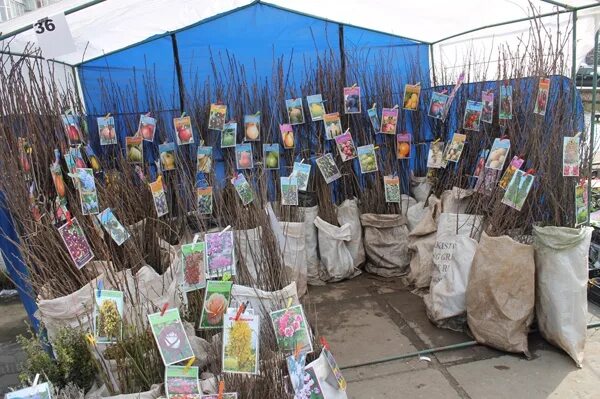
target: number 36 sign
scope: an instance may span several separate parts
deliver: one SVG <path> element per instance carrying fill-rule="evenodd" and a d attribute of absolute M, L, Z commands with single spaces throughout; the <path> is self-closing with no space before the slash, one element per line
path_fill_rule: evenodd
<path fill-rule="evenodd" d="M 70 53 L 76 50 L 72 36 L 64 14 L 60 14 L 42 19 L 33 24 L 33 29 L 36 35 L 38 43 L 42 51 L 43 58 L 51 59 L 61 55 Z"/>

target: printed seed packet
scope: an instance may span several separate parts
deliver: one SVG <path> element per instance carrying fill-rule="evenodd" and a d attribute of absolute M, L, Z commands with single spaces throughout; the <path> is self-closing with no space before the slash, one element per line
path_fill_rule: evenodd
<path fill-rule="evenodd" d="M 282 139 L 283 147 L 286 149 L 293 149 L 295 146 L 294 132 L 293 131 L 292 125 L 288 124 L 281 124 L 279 126 Z"/>
<path fill-rule="evenodd" d="M 199 383 L 198 375 L 199 371 L 199 367 L 193 366 L 188 367 L 182 366 L 167 366 L 165 369 L 165 391 L 167 399 L 198 399 L 202 393 Z"/>
<path fill-rule="evenodd" d="M 308 328 L 302 305 L 297 305 L 287 308 L 271 312 L 270 315 L 275 332 L 278 347 L 281 352 L 288 353 L 294 353 L 298 345 L 300 347 L 299 352 L 305 354 L 313 351 L 312 340 Z"/>
<path fill-rule="evenodd" d="M 418 107 L 420 93 L 421 89 L 421 85 L 414 85 L 406 84 L 404 89 L 403 106 L 404 110 L 416 111 Z"/>
<path fill-rule="evenodd" d="M 428 114 L 430 117 L 441 120 L 445 120 L 445 110 L 449 100 L 449 96 L 445 93 L 433 92 L 431 98 Z"/>
<path fill-rule="evenodd" d="M 515 171 L 520 169 L 524 162 L 524 160 L 517 156 L 514 156 L 499 182 L 499 187 L 505 190 L 511 180 L 513 175 L 514 175 Z"/>
<path fill-rule="evenodd" d="M 72 218 L 70 224 L 68 221 L 58 229 L 60 235 L 67 248 L 68 251 L 71 258 L 79 270 L 82 268 L 95 257 L 81 227 L 76 219 L 77 218 Z"/>
<path fill-rule="evenodd" d="M 534 113 L 541 115 L 545 115 L 549 97 L 550 79 L 548 78 L 540 78 L 539 81 L 538 92 L 536 100 L 534 109 Z"/>
<path fill-rule="evenodd" d="M 326 114 L 322 117 L 325 125 L 326 139 L 329 140 L 333 139 L 338 136 L 342 134 L 342 127 L 340 118 L 339 113 L 334 113 Z"/>
<path fill-rule="evenodd" d="M 347 386 L 347 383 L 341 372 L 341 371 L 330 350 L 325 347 L 322 350 L 322 351 L 334 377 L 335 377 L 335 383 L 331 385 L 335 386 L 337 384 L 338 389 L 345 391 Z"/>
<path fill-rule="evenodd" d="M 232 281 L 208 280 L 206 286 L 200 324 L 200 329 L 211 329 L 222 328 L 224 323 L 224 316 L 228 308 L 231 298 Z"/>
<path fill-rule="evenodd" d="M 299 354 L 297 357 L 293 355 L 287 357 L 286 360 L 288 371 L 294 392 L 296 396 L 302 392 L 304 385 L 304 370 L 306 362 L 306 354 Z"/>
<path fill-rule="evenodd" d="M 531 174 L 527 174 L 521 170 L 516 170 L 507 188 L 502 201 L 505 204 L 519 211 L 521 210 L 523 206 L 534 181 L 535 176 Z"/>
<path fill-rule="evenodd" d="M 83 215 L 95 214 L 99 214 L 99 208 L 98 199 L 95 182 L 93 169 L 89 168 L 76 168 L 79 185 L 79 190 L 81 207 Z"/>
<path fill-rule="evenodd" d="M 124 306 L 123 297 L 123 292 L 110 290 L 95 290 L 95 303 L 93 319 L 93 325 L 94 337 L 98 343 L 113 343 L 122 338 L 123 318 L 123 310 Z"/>
<path fill-rule="evenodd" d="M 238 308 L 229 308 L 224 318 L 223 327 L 222 371 L 227 373 L 258 374 L 259 346 L 259 334 L 260 328 L 259 315 L 247 312 L 241 314 L 237 320 L 235 320 L 238 312 Z"/>
<path fill-rule="evenodd" d="M 297 98 L 295 99 L 290 99 L 286 100 L 286 106 L 289 120 L 289 124 L 294 125 L 301 124 L 305 123 L 303 109 L 302 98 Z"/>
<path fill-rule="evenodd" d="M 483 107 L 483 103 L 469 100 L 468 99 L 465 111 L 463 121 L 463 129 L 468 130 L 478 131 L 481 119 Z"/>
<path fill-rule="evenodd" d="M 161 170 L 164 171 L 175 170 L 176 159 L 175 152 L 175 143 L 170 142 L 159 145 L 159 150 L 161 166 Z"/>
<path fill-rule="evenodd" d="M 321 94 L 307 96 L 307 100 L 308 106 L 312 121 L 318 121 L 322 120 L 325 113 L 325 109 Z"/>
<path fill-rule="evenodd" d="M 204 266 L 205 254 L 205 242 L 198 242 L 194 243 L 181 245 L 182 261 L 183 266 L 182 271 L 183 276 L 182 281 L 182 289 L 184 292 L 188 292 L 200 289 L 206 286 L 205 270 Z"/>
<path fill-rule="evenodd" d="M 482 96 L 481 100 L 483 104 L 483 107 L 481 117 L 481 121 L 485 123 L 491 124 L 493 121 L 494 99 L 494 94 L 491 90 L 482 92 Z"/>
<path fill-rule="evenodd" d="M 343 87 L 344 105 L 345 112 L 346 114 L 361 113 L 361 102 L 360 87 L 356 86 L 351 87 Z"/>
<path fill-rule="evenodd" d="M 385 199 L 387 203 L 401 203 L 400 182 L 398 176 L 384 176 Z"/>
<path fill-rule="evenodd" d="M 235 146 L 236 160 L 236 165 L 237 169 L 253 169 L 253 164 L 252 147 L 250 143 L 246 143 L 244 144 L 238 144 Z"/>
<path fill-rule="evenodd" d="M 315 372 L 313 367 L 309 366 L 304 369 L 304 381 L 303 387 L 299 394 L 296 395 L 295 399 L 326 399 L 323 393 L 323 391 Z"/>
<path fill-rule="evenodd" d="M 224 231 L 226 232 L 206 233 L 205 238 L 205 249 L 206 257 L 205 261 L 207 277 L 210 278 L 220 278 L 227 272 L 233 275 L 236 275 L 235 262 L 234 240 L 232 231 Z"/>
<path fill-rule="evenodd" d="M 580 152 L 580 135 L 570 137 L 564 137 L 563 142 L 563 176 L 579 176 Z"/>
<path fill-rule="evenodd" d="M 244 175 L 240 173 L 235 177 L 231 179 L 231 182 L 234 186 L 244 206 L 247 205 L 253 201 L 253 193 L 252 189 Z"/>
<path fill-rule="evenodd" d="M 225 123 L 227 107 L 226 105 L 218 104 L 211 104 L 209 114 L 208 129 L 214 130 L 223 131 Z"/>
<path fill-rule="evenodd" d="M 280 153 L 279 150 L 279 144 L 263 144 L 263 153 L 264 165 L 265 169 L 273 169 L 278 170 L 279 168 Z"/>
<path fill-rule="evenodd" d="M 294 162 L 293 169 L 292 173 L 296 176 L 298 184 L 298 191 L 307 191 L 307 188 L 310 175 L 311 165 L 297 162 Z"/>
<path fill-rule="evenodd" d="M 357 156 L 356 148 L 351 135 L 349 132 L 343 134 L 336 137 L 335 138 L 336 145 L 339 153 L 343 162 L 356 158 Z"/>
<path fill-rule="evenodd" d="M 79 117 L 76 115 L 69 114 L 71 115 L 61 115 L 63 126 L 68 139 L 69 145 L 73 146 L 82 143 L 82 135 L 80 126 Z"/>
<path fill-rule="evenodd" d="M 293 176 L 287 177 L 280 177 L 281 195 L 281 204 L 291 206 L 298 206 L 298 182 L 297 177 Z"/>
<path fill-rule="evenodd" d="M 140 115 L 140 118 L 138 127 L 138 131 L 136 136 L 142 137 L 144 141 L 149 141 L 153 143 L 156 129 L 156 119 L 146 115 Z"/>
<path fill-rule="evenodd" d="M 197 188 L 197 194 L 198 212 L 201 214 L 208 215 L 212 214 L 213 210 L 213 188 L 210 186 L 207 187 Z"/>
<path fill-rule="evenodd" d="M 156 212 L 158 217 L 160 217 L 168 213 L 168 206 L 162 180 L 162 176 L 159 176 L 155 182 L 150 183 L 150 187 L 152 194 L 154 202 Z"/>
<path fill-rule="evenodd" d="M 464 144 L 466 140 L 466 135 L 457 133 L 453 135 L 452 141 L 448 145 L 445 150 L 444 156 L 443 158 L 445 162 L 458 162 L 464 148 Z"/>
<path fill-rule="evenodd" d="M 398 120 L 398 112 L 399 112 L 398 108 L 383 108 L 382 113 L 382 118 L 381 133 L 388 134 L 396 134 L 396 127 Z"/>
<path fill-rule="evenodd" d="M 98 220 L 102 226 L 109 234 L 115 243 L 119 246 L 123 244 L 130 236 L 128 232 L 119 221 L 114 214 L 110 208 L 107 208 L 97 215 Z"/>
<path fill-rule="evenodd" d="M 375 107 L 371 108 L 367 109 L 368 116 L 375 133 L 380 133 L 381 129 L 381 126 L 377 112 L 377 110 Z"/>
<path fill-rule="evenodd" d="M 444 150 L 445 144 L 443 141 L 431 142 L 428 154 L 427 165 L 428 168 L 445 168 L 444 155 Z"/>
<path fill-rule="evenodd" d="M 228 148 L 236 146 L 237 126 L 237 122 L 229 122 L 224 124 L 223 130 L 221 134 L 221 148 Z"/>
<path fill-rule="evenodd" d="M 363 146 L 357 148 L 361 173 L 365 174 L 366 173 L 374 172 L 378 171 L 378 167 L 377 162 L 374 145 L 372 144 Z"/>
<path fill-rule="evenodd" d="M 584 181 L 580 184 L 577 184 L 575 188 L 575 210 L 576 214 L 575 217 L 576 221 L 575 225 L 577 226 L 586 223 L 588 218 L 588 200 L 587 185 Z"/>
<path fill-rule="evenodd" d="M 500 87 L 499 116 L 499 120 L 508 120 L 512 119 L 513 111 L 513 105 L 512 92 L 513 94 L 512 86 L 502 85 Z"/>
<path fill-rule="evenodd" d="M 101 146 L 108 145 L 117 144 L 117 140 L 114 119 L 111 115 L 110 117 L 98 117 L 97 121 L 100 143 Z"/>
<path fill-rule="evenodd" d="M 341 174 L 339 170 L 331 153 L 328 153 L 316 159 L 316 163 L 321 173 L 327 184 L 328 184 L 340 178 Z"/>
<path fill-rule="evenodd" d="M 212 169 L 213 159 L 213 148 L 209 146 L 198 146 L 197 151 L 197 172 L 210 173 Z"/>
<path fill-rule="evenodd" d="M 412 139 L 411 134 L 406 133 L 396 134 L 396 147 L 397 159 L 409 159 L 411 156 L 411 143 Z"/>
<path fill-rule="evenodd" d="M 223 393 L 222 398 L 223 399 L 238 399 L 237 393 Z M 211 394 L 207 395 L 203 395 L 200 399 L 219 399 L 219 395 L 217 394 Z"/>
<path fill-rule="evenodd" d="M 161 316 L 161 312 L 148 315 L 149 323 L 164 364 L 167 366 L 192 358 L 194 354 L 183 326 L 178 308 L 167 309 Z"/>
<path fill-rule="evenodd" d="M 245 132 L 244 141 L 256 141 L 260 140 L 260 114 L 253 115 L 244 115 L 244 134 Z"/>
<path fill-rule="evenodd" d="M 510 140 L 508 139 L 495 138 L 486 163 L 485 167 L 491 169 L 498 170 L 502 170 L 504 166 L 507 157 L 510 150 Z"/>
<path fill-rule="evenodd" d="M 143 164 L 144 159 L 143 156 L 143 140 L 141 136 L 134 137 L 126 137 L 126 157 L 128 162 L 132 164 Z"/>
<path fill-rule="evenodd" d="M 43 383 L 40 383 L 34 386 L 28 387 L 21 389 L 5 393 L 5 399 L 51 399 L 51 392 L 50 385 L 47 381 Z"/>

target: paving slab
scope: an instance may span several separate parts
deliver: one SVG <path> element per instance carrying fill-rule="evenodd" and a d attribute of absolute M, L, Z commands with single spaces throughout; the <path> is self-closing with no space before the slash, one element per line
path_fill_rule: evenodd
<path fill-rule="evenodd" d="M 357 382 L 349 382 L 347 391 L 350 399 L 397 399 L 401 398 L 422 399 L 448 399 L 461 398 L 441 372 L 434 369 L 430 368 L 424 370 L 416 371 L 379 378 L 374 378 Z"/>
<path fill-rule="evenodd" d="M 520 398 L 537 399 L 553 398 L 586 399 L 600 398 L 600 392 L 598 382 L 600 378 L 600 333 L 590 330 L 589 337 L 585 351 L 585 357 L 582 368 L 578 369 L 570 357 L 540 340 L 540 344 L 543 349 L 532 349 L 534 357 L 531 361 L 518 356 L 504 355 L 493 359 L 489 359 L 452 366 L 447 368 L 449 372 L 472 399 L 501 399 L 505 398 L 512 399 Z M 534 343 L 532 347 L 538 345 Z"/>
<path fill-rule="evenodd" d="M 326 337 L 340 367 L 361 362 L 376 360 L 400 353 L 414 352 L 416 348 L 386 313 L 377 302 L 370 298 L 359 298 L 342 301 L 331 302 L 326 306 L 318 306 L 313 314 L 308 315 L 311 324 L 317 328 L 318 334 Z"/>

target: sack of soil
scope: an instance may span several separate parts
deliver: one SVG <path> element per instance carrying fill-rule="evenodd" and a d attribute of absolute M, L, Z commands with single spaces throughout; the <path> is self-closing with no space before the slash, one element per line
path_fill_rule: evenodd
<path fill-rule="evenodd" d="M 289 281 L 295 281 L 299 296 L 302 297 L 307 291 L 307 269 L 305 239 L 304 228 L 305 224 L 300 222 L 280 222 L 284 237 L 283 250 L 283 261 Z"/>
<path fill-rule="evenodd" d="M 591 238 L 593 228 L 587 227 L 578 229 L 563 227 L 533 227 L 535 251 L 536 281 L 536 315 L 540 332 L 545 339 L 567 352 L 580 368 L 583 359 L 587 328 L 587 303 L 588 257 Z"/>
<path fill-rule="evenodd" d="M 420 221 L 409 234 L 408 239 L 408 246 L 411 256 L 408 280 L 410 284 L 414 285 L 416 289 L 428 288 L 430 284 L 432 271 L 434 267 L 433 258 L 433 250 L 435 245 L 438 222 L 441 211 L 441 202 L 436 198 L 431 196 L 428 201 L 428 206 L 425 207 L 423 215 Z M 409 208 L 409 218 L 411 216 Z"/>
<path fill-rule="evenodd" d="M 453 187 L 452 190 L 447 190 L 443 192 L 440 198 L 442 205 L 442 212 L 446 213 L 463 214 L 467 212 L 469 203 L 474 192 L 472 189 L 464 189 L 457 187 Z"/>
<path fill-rule="evenodd" d="M 466 295 L 467 320 L 470 329 L 477 342 L 508 352 L 528 354 L 528 331 L 534 315 L 535 295 L 535 274 L 534 251 L 532 246 L 517 242 L 507 236 L 491 237 L 483 233 L 474 256 L 469 277 Z"/>
<path fill-rule="evenodd" d="M 431 185 L 428 181 L 427 176 L 419 177 L 415 176 L 411 174 L 410 181 L 410 191 L 411 195 L 415 198 L 417 202 L 424 202 L 429 194 L 431 190 Z"/>
<path fill-rule="evenodd" d="M 316 216 L 314 223 L 318 230 L 318 238 L 319 250 L 324 273 L 323 279 L 327 281 L 339 281 L 348 278 L 353 277 L 358 270 L 354 268 L 354 261 L 351 253 L 346 243 L 352 239 L 352 232 L 349 224 L 345 224 L 340 227 L 331 224 Z"/>
<path fill-rule="evenodd" d="M 366 271 L 384 277 L 395 277 L 405 275 L 408 271 L 408 267 L 410 260 L 408 253 L 408 229 L 406 225 L 406 219 L 403 215 L 389 214 L 372 214 L 370 213 L 361 215 L 361 221 L 364 231 L 364 245 L 367 258 Z"/>
<path fill-rule="evenodd" d="M 365 251 L 363 246 L 362 231 L 360 220 L 360 213 L 358 208 L 356 199 L 346 200 L 337 208 L 337 218 L 340 226 L 348 225 L 350 230 L 351 238 L 346 244 L 353 260 L 353 265 L 356 269 L 366 261 Z"/>
<path fill-rule="evenodd" d="M 305 247 L 307 267 L 307 281 L 309 285 L 322 285 L 324 284 L 320 277 L 320 262 L 318 252 L 318 231 L 314 223 L 314 221 L 318 214 L 318 206 L 312 206 L 314 207 L 301 208 L 304 214 L 304 229 Z"/>

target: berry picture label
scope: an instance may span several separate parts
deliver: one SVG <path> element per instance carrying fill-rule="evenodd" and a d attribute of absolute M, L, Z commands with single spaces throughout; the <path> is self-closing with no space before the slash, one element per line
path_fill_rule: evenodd
<path fill-rule="evenodd" d="M 181 245 L 182 265 L 183 263 L 182 272 L 183 276 L 182 281 L 182 289 L 184 292 L 188 292 L 200 289 L 206 287 L 205 269 L 204 265 L 205 259 L 205 242 L 199 242 L 195 243 Z"/>
<path fill-rule="evenodd" d="M 384 176 L 385 199 L 387 203 L 401 203 L 400 181 L 398 176 Z"/>
<path fill-rule="evenodd" d="M 343 162 L 354 159 L 358 156 L 356 150 L 351 134 L 347 132 L 339 136 L 335 137 L 335 140 L 338 151 Z"/>
<path fill-rule="evenodd" d="M 93 318 L 93 325 L 94 337 L 98 343 L 113 343 L 122 338 L 123 318 L 124 311 L 123 292 L 110 290 L 95 290 L 95 302 Z"/>
<path fill-rule="evenodd" d="M 178 308 L 167 309 L 164 313 L 160 312 L 148 315 L 149 323 L 164 364 L 167 366 L 192 358 L 194 354 L 180 317 L 179 309 Z"/>
<path fill-rule="evenodd" d="M 103 146 L 108 145 L 117 144 L 117 140 L 114 119 L 111 115 L 111 117 L 97 117 L 97 124 L 98 128 L 100 145 Z"/>
<path fill-rule="evenodd" d="M 298 194 L 298 181 L 296 176 L 291 176 L 287 177 L 280 177 L 281 195 L 281 204 L 289 206 L 297 206 L 299 201 Z"/>
<path fill-rule="evenodd" d="M 60 235 L 67 248 L 68 251 L 71 258 L 77 267 L 79 269 L 83 268 L 86 264 L 94 258 L 93 252 L 79 223 L 76 218 L 73 218 L 58 229 Z"/>
<path fill-rule="evenodd" d="M 213 188 L 210 186 L 207 187 L 197 188 L 197 194 L 198 212 L 203 215 L 208 215 L 212 214 L 213 210 Z"/>
<path fill-rule="evenodd" d="M 294 162 L 293 170 L 292 173 L 296 176 L 298 183 L 298 191 L 307 191 L 308 187 L 308 183 L 310 176 L 311 166 L 312 165 L 298 162 Z"/>
<path fill-rule="evenodd" d="M 77 176 L 79 187 L 80 200 L 82 212 L 83 215 L 98 214 L 99 212 L 99 207 L 95 181 L 93 169 L 89 168 L 76 168 Z"/>
<path fill-rule="evenodd" d="M 463 121 L 463 128 L 466 130 L 478 131 L 479 129 L 483 108 L 483 103 L 475 101 L 468 100 L 465 111 Z"/>
<path fill-rule="evenodd" d="M 232 282 L 230 281 L 208 280 L 206 286 L 203 306 L 201 314 L 200 327 L 202 329 L 216 329 L 223 328 L 224 316 L 229 306 L 231 296 Z"/>
<path fill-rule="evenodd" d="M 344 87 L 343 91 L 344 99 L 344 108 L 346 114 L 361 114 L 361 92 L 360 87 L 356 86 L 352 87 Z"/>
<path fill-rule="evenodd" d="M 245 206 L 251 203 L 254 199 L 254 195 L 251 187 L 243 173 L 240 173 L 235 177 L 231 179 L 231 183 L 233 184 L 236 191 L 241 200 L 243 205 Z"/>
<path fill-rule="evenodd" d="M 316 163 L 321 173 L 327 184 L 328 184 L 340 178 L 341 174 L 339 169 L 331 153 L 328 153 L 319 158 L 316 159 Z"/>
<path fill-rule="evenodd" d="M 164 190 L 162 179 L 162 176 L 159 176 L 155 182 L 150 183 L 150 187 L 152 194 L 156 212 L 158 217 L 160 217 L 168 213 L 168 206 L 166 196 Z"/>
<path fill-rule="evenodd" d="M 119 246 L 123 244 L 130 236 L 128 232 L 119 221 L 114 214 L 110 208 L 107 208 L 98 215 L 97 216 L 98 220 L 102 226 L 109 234 L 115 243 Z"/>

